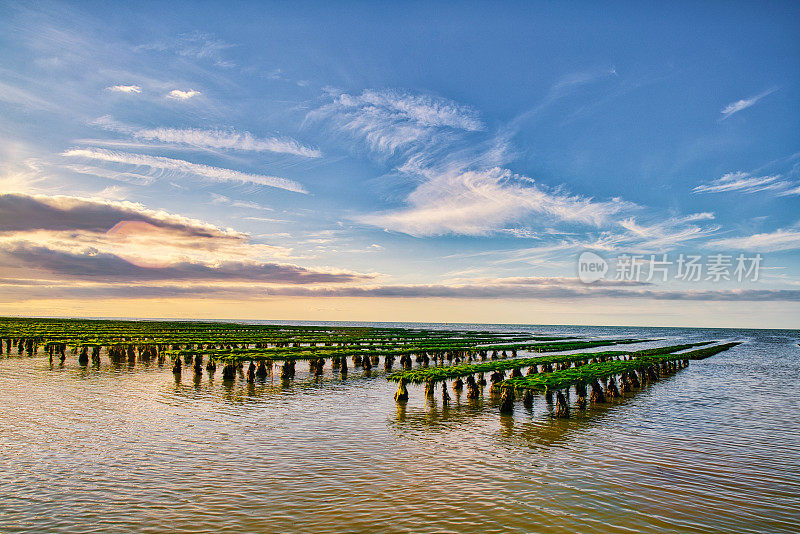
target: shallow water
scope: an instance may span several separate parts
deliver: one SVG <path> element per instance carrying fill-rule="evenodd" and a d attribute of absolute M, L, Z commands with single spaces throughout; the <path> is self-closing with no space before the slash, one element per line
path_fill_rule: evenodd
<path fill-rule="evenodd" d="M 377 373 L 368 378 L 353 369 L 346 380 L 332 377 L 329 365 L 322 381 L 308 378 L 306 365 L 299 361 L 297 378 L 288 388 L 268 382 L 249 386 L 240 378 L 232 386 L 221 383 L 221 372 L 197 379 L 186 369 L 177 383 L 168 367 L 158 368 L 154 363 L 112 367 L 104 357 L 101 369 L 81 369 L 73 355 L 62 369 L 41 356 L 0 358 L 0 532 L 544 532 L 666 532 L 797 533 L 800 525 L 800 331 L 559 327 L 481 327 L 486 328 L 588 336 L 663 338 L 670 344 L 703 339 L 744 340 L 745 344 L 707 359 L 621 399 L 566 420 L 552 420 L 545 398 L 537 396 L 532 412 L 517 403 L 513 416 L 501 416 L 489 393 L 475 402 L 452 393 L 452 406 L 442 408 L 440 401 L 426 405 L 421 386 L 409 388 L 411 399 L 404 408 L 393 401 L 394 386 Z"/>

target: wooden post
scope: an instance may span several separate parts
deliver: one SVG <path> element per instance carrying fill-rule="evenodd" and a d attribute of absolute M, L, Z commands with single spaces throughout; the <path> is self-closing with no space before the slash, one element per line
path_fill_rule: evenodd
<path fill-rule="evenodd" d="M 512 387 L 506 387 L 502 389 L 500 403 L 500 412 L 504 414 L 509 414 L 513 413 L 514 400 L 514 391 Z"/>
<path fill-rule="evenodd" d="M 256 367 L 253 361 L 250 361 L 250 362 L 247 373 L 247 382 L 252 384 L 255 380 L 256 371 Z"/>
<path fill-rule="evenodd" d="M 408 393 L 405 382 L 405 379 L 401 378 L 398 383 L 398 389 L 395 395 L 395 400 L 398 402 L 406 402 L 408 399 Z"/>
<path fill-rule="evenodd" d="M 467 399 L 475 399 L 479 398 L 480 392 L 474 376 L 470 375 L 466 379 L 467 385 Z"/>
<path fill-rule="evenodd" d="M 564 394 L 559 390 L 556 395 L 556 402 L 554 416 L 558 418 L 568 418 L 570 414 L 569 407 L 565 398 Z"/>
<path fill-rule="evenodd" d="M 590 401 L 594 403 L 602 403 L 606 401 L 605 396 L 602 389 L 596 379 L 591 383 L 591 388 Z"/>
<path fill-rule="evenodd" d="M 533 405 L 534 397 L 533 392 L 529 389 L 525 389 L 523 395 L 523 404 L 526 409 L 532 409 Z"/>

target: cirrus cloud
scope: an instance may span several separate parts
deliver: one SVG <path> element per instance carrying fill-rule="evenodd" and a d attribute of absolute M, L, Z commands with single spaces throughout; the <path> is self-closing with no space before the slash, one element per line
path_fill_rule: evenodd
<path fill-rule="evenodd" d="M 734 114 L 737 113 L 754 105 L 763 98 L 778 90 L 773 88 L 752 97 L 746 99 L 742 99 L 731 103 L 725 106 L 720 112 L 723 116 L 720 120 L 726 120 Z"/>
<path fill-rule="evenodd" d="M 89 122 L 93 125 L 98 126 L 106 130 L 129 135 L 136 139 L 166 143 L 174 143 L 204 148 L 226 149 L 261 152 L 265 151 L 295 155 L 312 158 L 322 157 L 322 153 L 318 149 L 305 146 L 294 139 L 273 137 L 259 138 L 248 132 L 239 132 L 232 130 L 214 130 L 190 128 L 140 128 L 119 122 L 106 115 Z"/>
<path fill-rule="evenodd" d="M 528 178 L 516 174 L 507 169 L 497 167 L 488 169 L 469 171 L 449 171 L 438 174 L 427 173 L 428 179 L 407 196 L 407 207 L 392 211 L 359 216 L 357 221 L 417 236 L 449 234 L 484 235 L 500 230 L 507 222 L 525 223 L 526 219 L 534 215 L 555 221 L 596 226 L 609 224 L 613 216 L 635 206 L 619 199 L 600 201 L 556 191 L 549 191 L 539 186 Z"/>
<path fill-rule="evenodd" d="M 141 93 L 142 91 L 141 87 L 137 85 L 115 85 L 113 86 L 107 87 L 107 90 L 114 92 L 129 93 L 127 94 L 137 93 Z"/>
<path fill-rule="evenodd" d="M 718 193 L 729 192 L 752 193 L 770 191 L 780 196 L 786 196 L 800 193 L 800 183 L 783 180 L 781 174 L 758 176 L 746 172 L 738 171 L 727 173 L 709 183 L 696 186 L 691 192 L 696 193 Z"/>
<path fill-rule="evenodd" d="M 94 148 L 70 149 L 62 153 L 62 156 L 73 157 L 137 166 L 145 166 L 152 170 L 173 171 L 197 176 L 217 182 L 228 182 L 249 183 L 278 188 L 300 193 L 307 193 L 303 186 L 295 181 L 280 177 L 246 173 L 234 170 L 194 163 L 183 160 L 164 157 Z"/>
<path fill-rule="evenodd" d="M 725 238 L 709 241 L 706 246 L 710 248 L 742 250 L 761 252 L 772 252 L 794 250 L 800 249 L 800 230 L 795 229 L 779 229 L 775 231 L 755 234 L 747 236 Z"/>
<path fill-rule="evenodd" d="M 443 98 L 389 90 L 365 90 L 359 95 L 341 93 L 334 95 L 332 102 L 308 114 L 306 119 L 314 121 L 326 120 L 335 131 L 351 135 L 366 142 L 372 151 L 390 155 L 447 136 L 452 132 L 473 132 L 486 129 L 476 111 L 469 107 Z"/>

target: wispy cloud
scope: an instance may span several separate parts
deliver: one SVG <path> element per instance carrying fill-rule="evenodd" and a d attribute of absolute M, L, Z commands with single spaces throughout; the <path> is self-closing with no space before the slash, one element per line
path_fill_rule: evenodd
<path fill-rule="evenodd" d="M 467 143 L 466 135 L 485 130 L 485 126 L 472 108 L 447 100 L 395 91 L 364 90 L 360 95 L 337 94 L 332 103 L 308 114 L 310 120 L 328 119 L 340 131 L 349 133 L 362 140 L 374 154 L 404 156 L 396 171 L 418 185 L 405 199 L 406 207 L 355 217 L 359 222 L 417 236 L 426 236 L 447 234 L 486 235 L 502 230 L 509 223 L 530 227 L 551 221 L 599 226 L 609 223 L 613 215 L 635 206 L 621 200 L 597 201 L 537 184 L 529 178 L 501 166 L 511 153 L 508 140 L 502 136 Z M 570 84 L 586 83 L 583 78 L 564 82 Z"/>
<path fill-rule="evenodd" d="M 754 193 L 766 191 L 771 191 L 780 196 L 800 194 L 800 183 L 784 180 L 780 174 L 773 175 L 757 176 L 744 172 L 738 171 L 728 173 L 717 179 L 709 183 L 699 185 L 693 189 L 693 193 L 714 193 L 731 192 Z"/>
<path fill-rule="evenodd" d="M 485 235 L 501 229 L 509 222 L 528 223 L 527 218 L 537 216 L 547 220 L 597 226 L 609 224 L 612 216 L 625 209 L 630 209 L 634 205 L 618 199 L 602 202 L 557 191 L 549 191 L 537 185 L 531 179 L 512 173 L 509 169 L 496 168 L 474 171 L 455 171 L 438 174 L 427 173 L 427 180 L 416 188 L 407 198 L 408 207 L 393 211 L 361 216 L 358 221 L 417 236 L 448 234 Z"/>
<path fill-rule="evenodd" d="M 25 107 L 26 108 L 37 110 L 46 110 L 51 111 L 57 109 L 56 105 L 49 101 L 39 97 L 28 90 L 22 89 L 16 86 L 0 81 L 0 102 L 4 102 Z"/>
<path fill-rule="evenodd" d="M 78 173 L 117 181 L 140 186 L 146 186 L 151 184 L 155 181 L 154 177 L 135 173 L 115 171 L 92 165 L 71 164 L 61 166 L 65 169 Z"/>
<path fill-rule="evenodd" d="M 202 149 L 212 152 L 214 150 L 195 146 L 154 142 L 119 139 L 83 138 L 78 138 L 73 140 L 73 144 L 84 145 L 92 145 L 97 147 L 101 147 L 125 149 L 167 149 L 175 151 L 196 151 Z"/>
<path fill-rule="evenodd" d="M 507 136 L 512 136 L 518 131 L 524 122 L 538 115 L 560 100 L 570 95 L 579 88 L 614 77 L 618 76 L 617 70 L 613 67 L 603 67 L 569 73 L 563 76 L 550 86 L 549 90 L 542 100 L 533 107 L 514 118 L 504 129 Z"/>
<path fill-rule="evenodd" d="M 765 97 L 775 92 L 777 89 L 773 88 L 763 92 L 755 96 L 733 102 L 725 106 L 721 111 L 722 116 L 720 120 L 726 120 L 734 114 L 739 112 L 752 106 Z"/>
<path fill-rule="evenodd" d="M 182 57 L 211 61 L 215 66 L 229 68 L 236 66 L 234 62 L 226 58 L 224 53 L 237 45 L 224 41 L 206 33 L 196 31 L 181 34 L 172 39 L 136 46 L 135 50 L 148 51 L 170 51 Z"/>
<path fill-rule="evenodd" d="M 152 170 L 171 171 L 193 175 L 219 182 L 229 182 L 248 183 L 284 189 L 300 193 L 307 193 L 300 183 L 284 178 L 246 173 L 234 170 L 193 163 L 187 161 L 158 156 L 154 156 L 94 148 L 66 150 L 62 155 L 136 166 L 146 166 Z"/>
<path fill-rule="evenodd" d="M 220 130 L 161 128 L 140 128 L 122 123 L 108 116 L 103 116 L 89 123 L 107 130 L 130 135 L 137 139 L 180 144 L 203 148 L 226 149 L 261 152 L 265 151 L 295 155 L 313 158 L 321 157 L 321 152 L 317 149 L 306 146 L 291 138 L 279 138 L 275 137 L 257 138 L 249 132 L 238 132 L 231 130 Z"/>
<path fill-rule="evenodd" d="M 714 240 L 707 243 L 707 247 L 712 248 L 732 250 L 745 250 L 759 252 L 774 252 L 800 249 L 800 231 L 796 228 L 781 229 L 771 232 L 754 234 L 749 236 L 726 238 Z"/>
<path fill-rule="evenodd" d="M 628 232 L 620 234 L 608 234 L 606 241 L 607 248 L 617 248 L 624 247 L 633 252 L 649 252 L 669 250 L 679 245 L 710 237 L 718 232 L 721 227 L 715 224 L 700 225 L 695 223 L 714 220 L 714 215 L 708 211 L 684 216 L 672 216 L 655 222 L 641 223 L 634 217 L 623 220 L 618 224 Z"/>
<path fill-rule="evenodd" d="M 788 189 L 785 190 L 778 193 L 778 196 L 793 196 L 795 195 L 800 196 L 800 184 L 795 183 L 793 186 Z"/>
<path fill-rule="evenodd" d="M 211 196 L 211 203 L 218 204 L 227 205 L 240 208 L 254 209 L 266 211 L 275 211 L 271 208 L 263 206 L 255 202 L 235 200 L 223 195 L 212 193 Z"/>
<path fill-rule="evenodd" d="M 107 87 L 107 90 L 114 92 L 129 93 L 129 94 L 134 93 L 141 93 L 142 91 L 141 87 L 137 85 L 115 85 L 113 86 Z"/>
<path fill-rule="evenodd" d="M 461 131 L 474 132 L 485 128 L 476 111 L 469 107 L 445 99 L 396 91 L 365 90 L 359 95 L 341 93 L 333 97 L 333 102 L 309 113 L 307 120 L 330 120 L 335 130 L 355 136 L 365 141 L 371 150 L 386 154 L 392 154 L 400 150 L 429 141 L 437 134 L 446 135 L 447 131 Z"/>
<path fill-rule="evenodd" d="M 453 103 L 441 104 L 448 112 L 434 113 L 425 107 L 426 99 L 393 92 L 365 91 L 357 97 L 347 94 L 336 95 L 334 102 L 311 114 L 310 118 L 327 117 L 340 129 L 351 132 L 364 141 L 369 149 L 379 154 L 401 154 L 402 159 L 396 170 L 405 182 L 418 184 L 404 199 L 405 207 L 356 216 L 355 221 L 420 237 L 452 234 L 479 236 L 499 233 L 524 239 L 539 239 L 545 247 L 555 246 L 560 250 L 572 249 L 587 242 L 610 249 L 620 245 L 634 245 L 648 250 L 667 247 L 713 235 L 720 226 L 697 223 L 714 218 L 710 213 L 661 218 L 649 216 L 640 221 L 634 215 L 642 207 L 619 198 L 596 199 L 568 192 L 562 187 L 550 187 L 509 169 L 506 164 L 513 152 L 507 128 L 502 129 L 500 134 L 476 140 L 465 135 L 485 128 L 476 113 L 469 108 Z M 563 79 L 551 89 L 553 99 L 567 93 L 572 89 L 615 74 L 613 68 L 575 74 Z M 600 234 L 590 239 L 563 237 L 565 228 L 586 235 L 587 228 L 591 232 Z"/>
<path fill-rule="evenodd" d="M 202 93 L 193 89 L 185 90 L 174 89 L 167 94 L 168 98 L 179 100 L 187 100 Z"/>
<path fill-rule="evenodd" d="M 546 269 L 574 269 L 575 259 L 581 252 L 588 250 L 642 254 L 664 253 L 686 244 L 697 243 L 701 247 L 703 240 L 719 233 L 720 225 L 704 223 L 714 219 L 714 215 L 706 212 L 663 218 L 649 214 L 641 214 L 614 221 L 608 227 L 577 229 L 573 232 L 547 228 L 528 230 L 518 237 L 535 240 L 537 244 L 531 247 L 490 250 L 473 253 L 452 255 L 448 258 L 480 257 L 482 266 L 491 269 L 501 266 L 516 265 L 528 265 Z M 506 229 L 501 229 L 502 234 L 511 233 Z"/>
<path fill-rule="evenodd" d="M 257 138 L 248 132 L 239 133 L 232 131 L 191 129 L 158 128 L 139 130 L 133 134 L 137 138 L 179 143 L 201 147 L 242 150 L 240 151 L 268 151 L 278 153 L 292 154 L 307 157 L 316 158 L 322 155 L 320 151 L 303 145 L 293 139 L 267 138 Z"/>

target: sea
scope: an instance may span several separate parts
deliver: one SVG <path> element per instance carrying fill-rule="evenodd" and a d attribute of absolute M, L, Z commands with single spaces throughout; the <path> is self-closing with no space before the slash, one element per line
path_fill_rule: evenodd
<path fill-rule="evenodd" d="M 394 402 L 395 384 L 386 380 L 382 366 L 366 375 L 351 365 L 347 379 L 331 372 L 329 361 L 321 378 L 310 377 L 306 363 L 298 361 L 295 381 L 223 382 L 220 372 L 195 376 L 189 367 L 179 377 L 154 362 L 112 365 L 105 356 L 99 369 L 80 367 L 74 355 L 62 366 L 43 355 L 0 357 L 0 532 L 9 533 L 482 533 L 799 533 L 800 521 L 800 330 L 781 330 L 393 323 L 317 323 L 312 324 L 470 329 L 595 338 L 658 339 L 624 349 L 711 340 L 743 343 L 615 400 L 556 420 L 544 395 L 537 396 L 530 410 L 518 400 L 511 415 L 500 415 L 499 400 L 486 390 L 477 401 L 451 390 L 451 404 L 426 399 L 422 386 L 410 386 L 408 404 Z"/>

